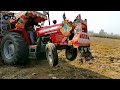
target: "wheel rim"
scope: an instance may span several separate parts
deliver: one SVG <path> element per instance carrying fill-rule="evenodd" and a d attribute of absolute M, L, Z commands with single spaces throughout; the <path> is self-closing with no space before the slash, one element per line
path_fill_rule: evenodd
<path fill-rule="evenodd" d="M 48 49 L 47 51 L 47 58 L 49 62 L 49 63 L 52 67 L 53 63 L 53 56 L 52 51 L 51 53 Z"/>
<path fill-rule="evenodd" d="M 15 48 L 14 45 L 11 40 L 7 40 L 4 45 L 4 49 L 3 49 L 5 57 L 8 59 L 11 59 L 14 55 Z"/>

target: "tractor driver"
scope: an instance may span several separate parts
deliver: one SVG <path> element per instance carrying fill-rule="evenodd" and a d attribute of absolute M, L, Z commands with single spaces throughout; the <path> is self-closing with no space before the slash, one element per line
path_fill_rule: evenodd
<path fill-rule="evenodd" d="M 34 25 L 36 25 L 36 24 L 33 18 L 31 17 L 29 17 L 27 22 L 25 24 L 25 30 L 26 30 L 28 34 L 32 45 L 34 45 L 36 41 L 36 37 L 35 39 L 36 35 L 34 29 Z"/>

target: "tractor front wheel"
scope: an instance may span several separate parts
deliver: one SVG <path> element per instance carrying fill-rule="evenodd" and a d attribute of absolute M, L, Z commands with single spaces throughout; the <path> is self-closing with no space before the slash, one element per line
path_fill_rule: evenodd
<path fill-rule="evenodd" d="M 69 45 L 66 49 L 65 54 L 67 59 L 71 61 L 75 60 L 77 56 L 77 48 L 74 48 L 70 46 Z"/>
<path fill-rule="evenodd" d="M 52 67 L 57 65 L 58 63 L 58 55 L 55 45 L 52 43 L 48 43 L 46 46 L 46 50 L 45 48 L 46 52 L 46 56 L 50 66 Z"/>
<path fill-rule="evenodd" d="M 12 65 L 19 64 L 19 65 L 24 64 L 26 63 L 28 59 L 29 51 L 27 44 L 22 36 L 18 33 L 12 32 L 13 33 L 9 33 L 4 36 L 2 41 L 1 44 L 1 55 L 4 62 L 6 64 Z"/>

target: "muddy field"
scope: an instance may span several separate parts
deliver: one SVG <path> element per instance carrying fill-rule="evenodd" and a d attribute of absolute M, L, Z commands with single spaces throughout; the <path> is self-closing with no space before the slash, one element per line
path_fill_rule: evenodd
<path fill-rule="evenodd" d="M 58 51 L 59 55 L 59 64 L 55 67 L 51 68 L 48 64 L 47 60 L 46 59 L 40 60 L 31 60 L 31 62 L 25 66 L 12 66 L 4 65 L 0 60 L 0 79 L 120 79 L 120 40 L 115 39 L 111 39 L 99 38 L 92 37 L 90 38 L 91 42 L 91 51 L 94 57 L 94 60 L 82 63 L 80 61 L 80 55 L 79 53 L 75 61 L 71 61 L 71 62 L 67 60 L 66 59 L 64 55 L 64 50 L 60 51 Z"/>

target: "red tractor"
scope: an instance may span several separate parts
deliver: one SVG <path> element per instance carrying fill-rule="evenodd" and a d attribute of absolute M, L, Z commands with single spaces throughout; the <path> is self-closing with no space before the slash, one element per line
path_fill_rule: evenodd
<path fill-rule="evenodd" d="M 63 14 L 63 22 L 59 24 L 58 25 L 56 20 L 53 20 L 54 25 L 50 25 L 49 12 L 45 12 L 41 13 L 34 11 L 23 11 L 16 14 L 1 14 L 1 20 L 5 19 L 11 21 L 4 27 L 10 27 L 6 29 L 3 29 L 3 23 L 1 23 L 1 32 L 0 37 L 1 49 L 1 53 L 2 59 L 6 65 L 7 64 L 13 65 L 16 64 L 23 64 L 27 62 L 28 62 L 29 59 L 27 58 L 35 56 L 36 58 L 40 58 L 45 54 L 50 66 L 56 66 L 58 63 L 58 55 L 57 50 L 60 50 L 65 49 L 65 54 L 67 59 L 71 61 L 75 60 L 75 59 L 77 56 L 77 50 L 79 50 L 81 54 L 86 60 L 94 58 L 92 57 L 90 50 L 90 40 L 87 31 L 87 21 L 85 18 L 84 22 L 81 18 L 80 13 L 73 22 L 66 19 L 65 14 Z M 27 32 L 26 27 L 26 23 L 30 20 L 30 16 L 34 22 L 34 26 L 33 37 L 35 37 L 35 43 L 33 44 L 29 34 Z M 46 26 L 42 25 L 45 20 L 46 22 L 47 18 L 49 21 L 49 26 Z M 28 24 L 31 25 L 31 23 Z M 40 23 L 41 25 L 38 24 Z"/>

